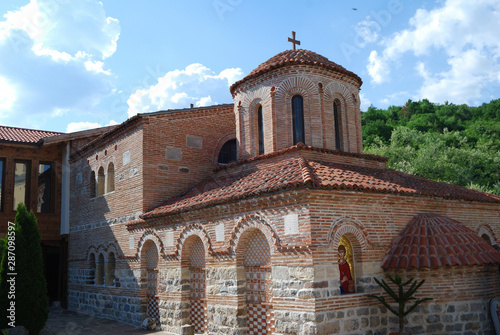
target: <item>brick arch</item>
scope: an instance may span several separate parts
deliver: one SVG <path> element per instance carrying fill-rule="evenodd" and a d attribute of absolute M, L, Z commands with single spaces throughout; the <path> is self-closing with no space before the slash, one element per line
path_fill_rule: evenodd
<path fill-rule="evenodd" d="M 86 260 L 88 261 L 91 254 L 93 253 L 96 258 L 97 254 L 97 249 L 94 245 L 90 245 L 87 249 L 86 254 Z"/>
<path fill-rule="evenodd" d="M 354 219 L 349 217 L 345 217 L 337 220 L 333 222 L 329 229 L 328 238 L 328 245 L 333 248 L 339 243 L 341 237 L 345 235 L 352 238 L 349 239 L 354 249 L 359 252 L 362 252 L 366 250 L 368 243 L 367 235 L 366 230 L 358 221 Z"/>
<path fill-rule="evenodd" d="M 257 229 L 261 231 L 264 235 L 270 247 L 270 252 L 272 256 L 277 248 L 281 245 L 279 237 L 276 231 L 265 217 L 259 214 L 251 214 L 245 216 L 239 220 L 233 229 L 229 243 L 230 254 L 234 256 L 236 255 L 236 251 L 242 235 L 249 229 Z"/>
<path fill-rule="evenodd" d="M 214 149 L 212 157 L 213 157 L 213 162 L 217 167 L 218 163 L 218 160 L 219 154 L 222 148 L 226 142 L 232 139 L 236 139 L 238 141 L 236 134 L 233 132 L 231 133 L 225 134 L 225 135 L 221 137 L 215 146 Z M 239 156 L 238 159 L 240 159 Z"/>
<path fill-rule="evenodd" d="M 142 250 L 146 242 L 150 240 L 153 242 L 157 249 L 159 257 L 161 257 L 165 258 L 164 246 L 162 241 L 155 231 L 151 230 L 146 230 L 141 237 L 137 245 L 135 257 L 140 260 L 142 252 Z"/>
<path fill-rule="evenodd" d="M 106 259 L 107 254 L 105 246 L 101 244 L 101 245 L 98 246 L 96 252 L 96 261 L 98 256 L 102 254 L 105 259 Z"/>
<path fill-rule="evenodd" d="M 498 244 L 497 241 L 497 240 L 492 228 L 487 224 L 481 224 L 476 229 L 478 236 L 482 237 L 484 235 L 488 236 L 490 240 L 492 245 Z"/>
<path fill-rule="evenodd" d="M 244 95 L 242 101 L 242 108 L 246 109 L 251 108 L 252 104 L 257 100 L 261 100 L 261 105 L 266 105 L 270 103 L 271 101 L 271 92 L 269 87 L 263 86 L 255 90 L 247 91 Z"/>
<path fill-rule="evenodd" d="M 117 255 L 117 251 L 118 249 L 115 243 L 113 242 L 109 242 L 104 248 L 104 249 L 108 255 L 111 251 L 112 252 L 116 255 Z"/>
<path fill-rule="evenodd" d="M 324 91 L 324 97 L 325 101 L 330 101 L 333 103 L 335 96 L 340 95 L 344 100 L 343 102 L 348 103 L 346 104 L 354 105 L 354 103 L 351 90 L 345 85 L 342 83 L 337 82 L 339 81 L 332 81 L 325 85 L 323 89 Z"/>
<path fill-rule="evenodd" d="M 203 244 L 205 251 L 205 258 L 212 250 L 212 243 L 210 238 L 204 227 L 200 224 L 192 223 L 194 224 L 190 224 L 183 229 L 178 240 L 176 247 L 176 254 L 183 258 L 184 245 L 188 239 L 192 236 L 198 236 L 201 240 Z"/>

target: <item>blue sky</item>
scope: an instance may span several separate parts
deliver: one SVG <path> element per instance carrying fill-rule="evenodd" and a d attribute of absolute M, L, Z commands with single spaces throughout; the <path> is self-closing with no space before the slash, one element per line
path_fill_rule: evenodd
<path fill-rule="evenodd" d="M 301 43 L 300 48 L 314 51 L 358 74 L 364 81 L 361 91 L 362 111 L 372 105 L 382 108 L 424 98 L 437 103 L 450 102 L 460 104 L 478 105 L 500 97 L 500 0 L 450 0 L 446 1 L 362 0 L 345 1 L 283 0 L 187 0 L 181 1 L 159 0 L 132 1 L 128 0 L 8 0 L 0 2 L 0 124 L 28 128 L 68 132 L 120 123 L 137 113 L 152 112 L 157 110 L 209 105 L 233 102 L 228 87 L 275 54 L 291 48 L 287 40 L 293 29 Z"/>

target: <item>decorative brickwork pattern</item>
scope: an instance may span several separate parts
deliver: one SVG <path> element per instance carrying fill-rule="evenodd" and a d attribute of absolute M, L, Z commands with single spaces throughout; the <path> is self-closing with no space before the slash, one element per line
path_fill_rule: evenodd
<path fill-rule="evenodd" d="M 206 327 L 208 324 L 206 310 L 206 296 L 205 251 L 202 240 L 196 235 L 191 235 L 187 240 L 187 245 L 186 246 L 190 252 L 189 257 L 190 283 L 190 320 L 195 329 L 195 333 L 205 333 L 207 329 Z"/>
<path fill-rule="evenodd" d="M 245 246 L 244 258 L 243 263 L 245 267 L 246 293 L 247 313 L 247 325 L 249 329 L 249 334 L 258 334 L 260 335 L 269 334 L 271 330 L 271 312 L 272 282 L 270 266 L 271 257 L 270 248 L 265 235 L 256 229 L 251 229 L 246 231 L 243 242 Z"/>
<path fill-rule="evenodd" d="M 159 301 L 157 285 L 158 277 L 158 271 L 156 270 L 148 269 L 147 272 L 147 293 L 148 305 L 147 310 L 148 316 L 154 318 L 159 325 L 160 320 L 159 309 Z"/>
<path fill-rule="evenodd" d="M 259 303 L 247 303 L 248 313 L 248 318 L 247 323 L 249 330 L 249 335 L 266 335 L 270 333 L 267 321 L 268 312 L 268 308 L 265 304 Z"/>

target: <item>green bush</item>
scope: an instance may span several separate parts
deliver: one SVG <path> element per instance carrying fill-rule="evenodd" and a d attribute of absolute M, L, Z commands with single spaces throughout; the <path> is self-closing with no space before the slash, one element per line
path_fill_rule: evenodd
<path fill-rule="evenodd" d="M 14 230 L 15 234 L 15 323 L 16 327 L 21 325 L 27 328 L 30 334 L 38 334 L 43 329 L 48 317 L 48 299 L 46 281 L 43 272 L 43 262 L 40 233 L 39 232 L 36 218 L 32 211 L 28 213 L 24 204 L 21 203 L 17 208 Z M 3 252 L 2 261 L 0 267 L 0 308 L 5 311 L 10 304 L 11 299 L 8 296 L 10 285 L 7 280 L 13 277 L 6 274 L 13 273 L 12 269 L 8 269 L 7 254 L 7 248 L 3 248 Z M 9 319 L 3 318 L 0 322 L 0 328 L 7 328 Z"/>

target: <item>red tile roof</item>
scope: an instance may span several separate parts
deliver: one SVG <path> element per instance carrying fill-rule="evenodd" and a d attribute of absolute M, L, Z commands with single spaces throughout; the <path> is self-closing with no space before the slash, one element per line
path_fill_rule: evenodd
<path fill-rule="evenodd" d="M 26 143 L 31 144 L 35 144 L 45 137 L 49 137 L 62 134 L 63 133 L 56 132 L 37 130 L 21 128 L 4 126 L 0 126 L 0 141 L 7 142 Z"/>
<path fill-rule="evenodd" d="M 493 263 L 500 263 L 500 251 L 491 246 L 474 232 L 456 220 L 435 214 L 419 214 L 410 220 L 406 227 L 392 243 L 392 248 L 387 252 L 382 265 L 383 269 L 396 268 L 433 268 L 447 266 L 479 265 Z"/>
<path fill-rule="evenodd" d="M 262 156 L 258 159 L 249 159 L 235 163 L 224 169 L 219 169 L 215 176 L 201 183 L 182 194 L 172 198 L 162 205 L 148 212 L 143 214 L 143 218 L 155 217 L 196 208 L 200 208 L 281 190 L 302 187 L 310 187 L 318 189 L 340 189 L 382 193 L 393 193 L 405 195 L 416 195 L 484 202 L 493 202 L 500 203 L 499 197 L 453 185 L 436 182 L 391 170 L 325 162 L 318 159 L 312 160 L 302 156 L 303 151 L 317 150 L 316 148 L 301 146 L 297 146 L 271 154 Z M 333 155 L 329 152 L 321 152 L 321 155 Z"/>
<path fill-rule="evenodd" d="M 287 50 L 276 55 L 261 64 L 249 74 L 247 76 L 231 85 L 230 92 L 234 95 L 236 88 L 244 82 L 250 79 L 261 75 L 274 69 L 290 65 L 315 65 L 345 74 L 356 80 L 361 87 L 362 83 L 361 78 L 354 73 L 318 54 L 308 50 L 302 49 L 296 50 Z"/>

